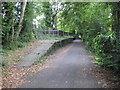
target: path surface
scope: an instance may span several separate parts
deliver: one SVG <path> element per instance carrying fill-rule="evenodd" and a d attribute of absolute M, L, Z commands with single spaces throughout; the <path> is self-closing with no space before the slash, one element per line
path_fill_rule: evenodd
<path fill-rule="evenodd" d="M 44 40 L 44 41 L 40 43 L 40 45 L 29 54 L 24 58 L 19 62 L 21 63 L 18 63 L 18 66 L 30 66 L 37 60 L 46 53 L 49 48 L 56 42 L 60 40 L 51 40 L 47 41 L 49 40 Z"/>
<path fill-rule="evenodd" d="M 32 76 L 28 77 L 27 80 L 29 82 L 27 82 L 20 86 L 20 88 L 101 88 L 101 85 L 98 84 L 98 80 L 99 81 L 92 72 L 91 69 L 94 64 L 91 62 L 93 62 L 92 58 L 89 53 L 90 52 L 86 51 L 84 46 L 82 42 L 83 41 L 77 40 L 76 39 L 73 43 L 65 47 L 63 51 L 58 54 L 52 61 L 47 63 L 49 66 L 47 68 L 43 69 L 37 73 Z"/>

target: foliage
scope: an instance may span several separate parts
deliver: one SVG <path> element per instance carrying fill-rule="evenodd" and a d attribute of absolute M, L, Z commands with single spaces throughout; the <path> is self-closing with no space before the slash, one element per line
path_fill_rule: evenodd
<path fill-rule="evenodd" d="M 34 7 L 32 5 L 34 4 L 31 2 L 27 3 L 27 6 L 25 10 L 25 17 L 23 18 L 22 29 L 20 33 L 20 35 L 17 39 L 16 37 L 18 32 L 19 26 L 20 17 L 22 6 L 23 5 L 22 2 L 2 2 L 2 41 L 3 49 L 7 49 L 9 50 L 13 49 L 12 50 L 17 48 L 20 47 L 24 46 L 23 44 L 27 43 L 27 42 L 31 41 L 34 36 L 33 31 L 34 33 L 33 29 L 34 31 L 33 26 L 33 19 L 34 15 L 33 15 L 34 13 L 32 12 L 34 12 L 32 8 Z"/>
<path fill-rule="evenodd" d="M 62 29 L 67 31 L 77 33 L 75 34 L 81 35 L 81 37 L 85 43 L 85 44 L 87 48 L 95 53 L 97 57 L 96 60 L 103 66 L 112 70 L 117 73 L 119 73 L 120 68 L 120 64 L 119 56 L 120 58 L 119 51 L 120 51 L 119 47 L 120 47 L 118 43 L 119 43 L 119 30 L 118 25 L 120 14 L 119 15 L 120 10 L 118 9 L 119 7 L 119 3 L 106 3 L 98 2 L 100 3 L 76 2 L 64 2 L 60 4 L 62 5 L 61 12 L 63 13 L 59 13 L 59 18 L 60 22 L 58 23 L 58 27 Z M 115 12 L 117 12 L 119 16 L 117 16 L 116 16 Z M 119 17 L 117 18 L 115 17 Z M 116 23 L 118 24 L 115 24 Z"/>
<path fill-rule="evenodd" d="M 81 37 L 85 44 L 87 48 L 95 53 L 97 57 L 96 60 L 103 66 L 112 70 L 117 73 L 119 73 L 120 67 L 120 41 L 119 37 L 120 33 L 120 2 L 112 3 L 100 2 L 94 3 L 96 2 L 27 2 L 27 5 L 25 10 L 25 14 L 22 25 L 22 29 L 20 33 L 19 37 L 16 41 L 16 34 L 18 31 L 18 26 L 20 19 L 21 11 L 23 3 L 21 2 L 2 2 L 2 42 L 3 48 L 8 49 L 12 49 L 24 46 L 26 42 L 27 43 L 30 42 L 32 39 L 36 37 L 36 33 L 38 29 L 40 30 L 44 30 L 57 29 L 76 34 L 76 36 L 81 36 Z M 51 37 L 46 37 L 42 39 L 51 39 Z M 56 40 L 59 37 L 55 37 Z"/>
<path fill-rule="evenodd" d="M 46 29 L 53 27 L 52 25 L 52 21 L 53 23 L 51 16 L 52 18 L 51 14 L 52 16 L 52 8 L 50 3 L 48 2 L 44 2 L 42 3 L 43 7 L 43 10 L 45 18 L 45 21 Z"/>
<path fill-rule="evenodd" d="M 21 33 L 21 37 L 20 35 L 22 42 L 28 42 L 32 40 L 34 35 L 33 34 L 34 30 L 33 32 L 34 28 L 33 30 L 33 21 L 34 15 L 33 11 L 34 13 L 33 8 L 33 3 L 31 2 L 30 1 L 27 5 L 24 18 L 23 23 L 23 27 Z"/>

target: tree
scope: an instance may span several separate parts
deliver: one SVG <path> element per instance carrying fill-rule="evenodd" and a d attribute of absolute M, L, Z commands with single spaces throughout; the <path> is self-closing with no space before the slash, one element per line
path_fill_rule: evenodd
<path fill-rule="evenodd" d="M 24 17 L 25 7 L 26 9 L 27 0 L 23 0 L 23 3 L 21 11 L 20 22 L 19 21 L 18 31 L 16 35 L 17 40 L 18 39 L 22 26 L 22 22 Z"/>
<path fill-rule="evenodd" d="M 42 6 L 43 10 L 41 11 L 44 13 L 45 19 L 44 18 L 46 27 L 47 31 L 49 28 L 53 28 L 53 24 L 52 15 L 52 8 L 50 2 L 43 2 L 42 4 L 43 8 Z"/>
<path fill-rule="evenodd" d="M 84 41 L 87 48 L 95 53 L 97 57 L 96 58 L 96 59 L 100 64 L 101 65 L 107 68 L 109 68 L 115 71 L 115 72 L 119 72 L 120 67 L 119 63 L 120 63 L 119 57 L 120 45 L 119 46 L 120 38 L 119 40 L 120 32 L 120 20 L 119 22 L 120 14 L 120 3 L 109 3 L 111 4 L 99 2 L 97 3 L 79 2 L 81 3 L 75 2 L 66 2 L 61 4 L 61 13 L 59 13 L 59 17 L 60 21 L 59 25 L 62 26 L 62 30 L 66 30 L 70 32 L 76 32 L 80 35 L 82 36 L 83 41 Z M 113 14 L 113 18 L 112 16 Z M 112 27 L 113 25 L 113 29 Z"/>
<path fill-rule="evenodd" d="M 19 47 L 22 47 L 24 44 L 25 43 L 29 41 L 34 37 L 33 32 L 34 32 L 33 29 L 33 18 L 35 17 L 34 14 L 33 8 L 35 7 L 31 6 L 34 4 L 30 2 L 28 2 L 28 5 L 24 3 L 27 3 L 27 1 L 24 2 L 2 2 L 2 44 L 4 49 L 15 49 Z"/>
<path fill-rule="evenodd" d="M 23 42 L 29 42 L 33 39 L 34 35 L 33 36 L 34 31 L 33 26 L 34 12 L 34 11 L 33 7 L 34 9 L 33 2 L 29 2 L 28 4 L 27 2 L 26 8 L 24 13 L 25 15 L 24 14 L 23 25 L 22 23 L 23 27 L 21 28 L 20 37 Z"/>
<path fill-rule="evenodd" d="M 9 44 L 10 46 L 10 41 L 12 40 L 13 42 L 14 28 L 14 23 L 15 25 L 14 20 L 14 16 L 15 18 L 14 11 L 15 3 L 11 2 L 3 2 L 2 5 L 2 43 L 3 45 L 7 44 L 5 45 Z"/>

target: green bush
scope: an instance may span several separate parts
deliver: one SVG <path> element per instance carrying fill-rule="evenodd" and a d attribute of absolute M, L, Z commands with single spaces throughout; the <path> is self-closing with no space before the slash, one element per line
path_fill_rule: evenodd
<path fill-rule="evenodd" d="M 120 65 L 117 63 L 120 63 L 120 60 L 118 60 L 120 57 L 120 55 L 117 55 L 116 50 L 116 46 L 115 45 L 116 41 L 115 34 L 111 32 L 108 33 L 104 35 L 102 34 L 96 36 L 93 40 L 93 49 L 96 55 L 97 56 L 96 61 L 100 62 L 100 65 L 104 67 L 108 68 L 114 71 L 114 72 L 118 72 L 120 69 Z"/>

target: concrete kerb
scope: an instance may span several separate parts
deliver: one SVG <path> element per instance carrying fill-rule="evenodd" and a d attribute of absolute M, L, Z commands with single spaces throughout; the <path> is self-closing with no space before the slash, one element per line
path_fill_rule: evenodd
<path fill-rule="evenodd" d="M 53 45 L 47 50 L 45 54 L 40 57 L 39 56 L 39 60 L 40 60 L 45 57 L 47 57 L 52 54 L 58 49 L 70 43 L 75 39 L 71 38 L 65 38 L 67 39 L 63 39 L 53 43 Z M 36 59 L 36 61 L 37 61 L 37 60 Z M 35 64 L 35 63 L 34 62 L 34 64 Z"/>
<path fill-rule="evenodd" d="M 73 40 L 73 38 L 69 38 L 65 39 L 55 42 L 47 51 L 45 55 L 50 55 L 51 54 L 59 48 L 60 48 L 72 42 Z"/>
<path fill-rule="evenodd" d="M 37 61 L 40 61 L 41 63 L 40 59 L 41 61 L 41 58 L 45 57 L 46 55 L 46 57 L 53 53 L 59 48 L 61 48 L 61 47 L 66 45 L 73 41 L 73 38 L 67 38 L 65 39 L 52 41 L 51 43 L 51 41 L 47 43 L 42 44 L 42 46 L 41 47 L 37 47 L 34 51 L 22 59 L 18 64 L 18 66 L 25 66 L 23 67 L 34 65 L 32 64 L 37 64 Z M 40 54 L 37 54 L 38 53 Z"/>

